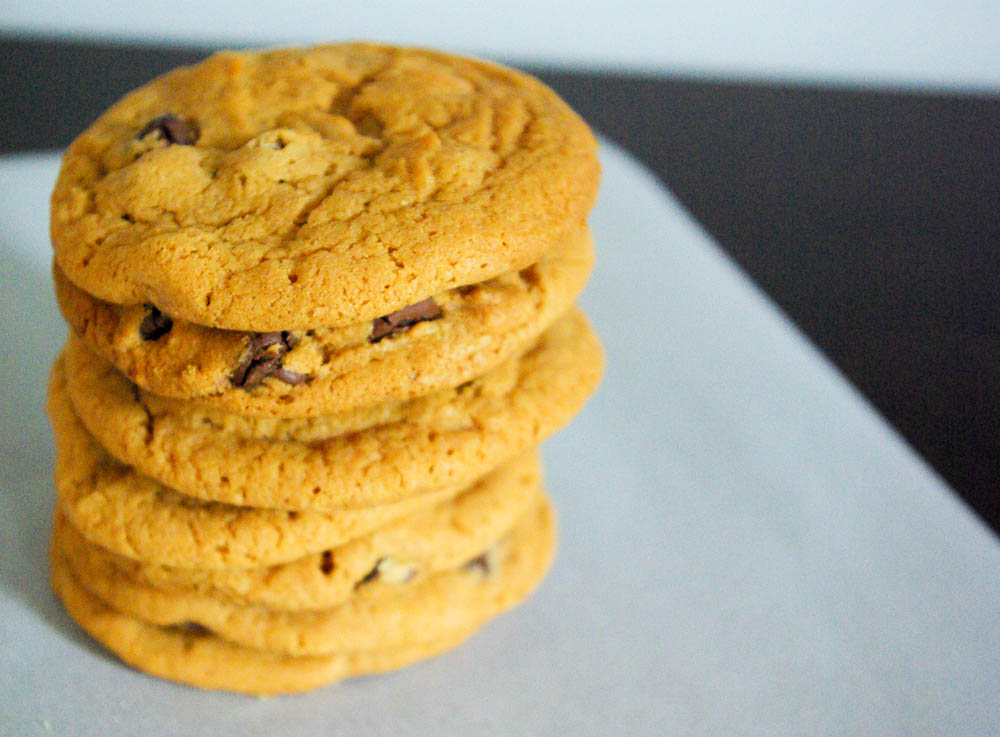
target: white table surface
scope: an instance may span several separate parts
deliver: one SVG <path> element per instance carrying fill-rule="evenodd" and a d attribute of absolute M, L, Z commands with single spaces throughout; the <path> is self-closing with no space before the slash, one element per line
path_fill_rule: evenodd
<path fill-rule="evenodd" d="M 0 158 L 0 331 L 0 735 L 477 735 L 951 735 L 970 737 L 1000 734 L 1000 545 L 870 407 L 739 272 L 648 173 L 619 150 L 605 145 L 603 194 L 592 218 L 600 261 L 583 301 L 607 345 L 608 372 L 601 390 L 572 426 L 546 445 L 547 478 L 561 515 L 561 547 L 552 575 L 528 604 L 492 624 L 453 654 L 397 673 L 355 680 L 306 695 L 267 699 L 201 692 L 136 673 L 99 651 L 63 613 L 47 585 L 46 549 L 51 505 L 52 442 L 42 407 L 46 369 L 65 333 L 54 306 L 48 273 L 47 198 L 58 162 L 54 156 Z"/>

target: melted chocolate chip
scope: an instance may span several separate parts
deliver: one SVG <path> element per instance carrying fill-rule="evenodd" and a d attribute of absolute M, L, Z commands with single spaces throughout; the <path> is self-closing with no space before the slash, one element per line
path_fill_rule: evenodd
<path fill-rule="evenodd" d="M 368 340 L 372 343 L 376 343 L 386 337 L 393 336 L 404 332 L 411 326 L 420 322 L 439 319 L 442 315 L 442 311 L 432 298 L 427 298 L 415 304 L 410 305 L 390 314 L 373 320 L 372 331 Z"/>
<path fill-rule="evenodd" d="M 287 384 L 294 385 L 300 385 L 307 382 L 309 378 L 308 374 L 304 374 L 280 367 L 272 373 L 272 376 Z"/>
<path fill-rule="evenodd" d="M 332 552 L 329 550 L 325 550 L 322 554 L 321 558 L 320 569 L 323 574 L 328 575 L 334 570 L 334 562 Z"/>
<path fill-rule="evenodd" d="M 169 144 L 192 145 L 196 142 L 200 134 L 200 129 L 194 121 L 186 121 L 173 114 L 168 113 L 157 117 L 149 121 L 139 132 L 135 137 L 139 140 L 152 133 L 157 132 L 163 140 Z"/>
<path fill-rule="evenodd" d="M 139 327 L 139 333 L 144 341 L 156 340 L 168 333 L 172 329 L 173 323 L 172 319 L 158 310 L 154 305 L 146 305 L 147 313 Z"/>
<path fill-rule="evenodd" d="M 490 558 L 487 552 L 484 553 L 472 559 L 464 564 L 463 568 L 470 571 L 476 571 L 484 575 L 488 575 L 491 573 L 492 569 Z"/>
<path fill-rule="evenodd" d="M 185 633 L 197 636 L 204 636 L 210 634 L 211 630 L 196 622 L 188 621 L 176 626 L 178 629 Z"/>
<path fill-rule="evenodd" d="M 356 589 L 362 585 L 371 581 L 375 579 L 379 575 L 378 562 L 365 576 L 355 583 L 354 588 Z"/>
<path fill-rule="evenodd" d="M 298 339 L 288 331 L 261 333 L 250 333 L 246 352 L 231 374 L 230 381 L 235 386 L 249 389 L 258 385 L 270 375 L 286 383 L 295 385 L 303 383 L 308 379 L 307 375 L 284 369 L 282 363 L 285 354 L 298 343 Z"/>
<path fill-rule="evenodd" d="M 386 583 L 399 584 L 405 584 L 412 580 L 417 574 L 416 568 L 404 562 L 392 557 L 379 558 L 374 567 L 361 579 L 355 583 L 354 589 L 377 578 L 384 579 Z"/>

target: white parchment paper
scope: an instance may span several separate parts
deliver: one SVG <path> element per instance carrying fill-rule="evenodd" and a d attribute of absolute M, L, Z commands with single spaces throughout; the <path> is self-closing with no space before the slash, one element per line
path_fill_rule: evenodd
<path fill-rule="evenodd" d="M 858 395 L 732 265 L 651 176 L 620 150 L 605 145 L 602 197 L 592 220 L 598 243 L 598 267 L 583 302 L 606 343 L 609 361 L 603 388 L 575 423 L 546 446 L 548 483 L 561 515 L 561 547 L 554 571 L 535 597 L 451 654 L 395 674 L 359 679 L 306 695 L 262 700 L 195 690 L 135 673 L 95 647 L 63 613 L 48 588 L 46 551 L 51 503 L 52 443 L 42 407 L 47 368 L 65 334 L 50 292 L 47 199 L 58 163 L 54 156 L 0 158 L 0 331 L 0 735 L 476 735 L 928 735 L 985 736 L 1000 733 L 1000 545 Z"/>

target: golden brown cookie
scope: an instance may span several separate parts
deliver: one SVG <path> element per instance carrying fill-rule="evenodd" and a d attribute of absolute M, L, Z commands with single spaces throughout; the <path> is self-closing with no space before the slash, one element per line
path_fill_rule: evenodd
<path fill-rule="evenodd" d="M 126 663 L 141 671 L 201 688 L 223 690 L 259 695 L 269 695 L 307 691 L 347 677 L 393 670 L 439 654 L 456 646 L 472 634 L 469 630 L 452 632 L 447 638 L 434 642 L 416 642 L 402 648 L 367 651 L 351 650 L 320 657 L 292 657 L 239 646 L 194 628 L 156 626 L 113 609 L 83 587 L 73 578 L 63 556 L 53 551 L 51 576 L 53 588 L 71 617 L 94 638 Z"/>
<path fill-rule="evenodd" d="M 516 523 L 512 530 L 471 563 L 436 573 L 374 597 L 356 595 L 329 610 L 299 612 L 276 611 L 257 606 L 240 606 L 223 599 L 197 594 L 168 593 L 130 581 L 112 566 L 89 569 L 64 540 L 57 537 L 54 544 L 63 552 L 72 575 L 82 586 L 119 611 L 162 627 L 196 625 L 207 629 L 220 638 L 248 647 L 288 655 L 329 655 L 349 650 L 396 649 L 416 643 L 447 639 L 452 633 L 478 627 L 527 597 L 540 582 L 549 568 L 555 544 L 554 518 L 550 504 L 543 498 Z"/>
<path fill-rule="evenodd" d="M 287 611 L 329 609 L 354 595 L 373 595 L 419 581 L 428 574 L 455 568 L 473 559 L 504 535 L 540 498 L 540 463 L 534 451 L 464 492 L 433 507 L 419 511 L 328 550 L 284 564 L 264 567 L 213 569 L 180 568 L 125 558 L 86 541 L 66 520 L 61 512 L 56 515 L 55 534 L 78 566 L 171 595 L 204 595 L 240 604 Z"/>
<path fill-rule="evenodd" d="M 593 247 L 588 231 L 574 231 L 568 243 L 544 254 L 535 265 L 477 284 L 435 295 L 423 316 L 434 317 L 408 325 L 422 315 L 412 316 L 393 329 L 383 321 L 369 321 L 338 328 L 321 328 L 285 334 L 289 349 L 277 334 L 270 345 L 262 345 L 260 334 L 209 328 L 162 314 L 151 306 L 121 306 L 99 300 L 76 287 L 54 266 L 56 292 L 63 315 L 87 344 L 142 388 L 162 396 L 201 401 L 237 414 L 296 416 L 327 414 L 390 400 L 407 399 L 470 380 L 524 349 L 546 328 L 567 311 L 582 288 L 593 264 Z M 255 355 L 271 350 L 281 351 L 281 356 L 248 370 L 240 370 Z"/>
<path fill-rule="evenodd" d="M 174 492 L 113 459 L 92 439 L 75 415 L 65 390 L 65 376 L 61 363 L 55 365 L 47 404 L 56 440 L 55 481 L 58 505 L 73 524 L 89 541 L 126 557 L 182 567 L 216 568 L 262 566 L 291 561 L 312 553 L 318 553 L 461 492 L 457 487 L 413 497 L 394 504 L 333 512 L 297 511 L 241 507 L 203 501 Z"/>
<path fill-rule="evenodd" d="M 357 43 L 259 52 L 222 52 L 194 66 L 174 70 L 130 94 L 106 112 L 68 148 L 52 197 L 51 230 L 57 263 L 72 282 L 102 300 L 122 305 L 154 304 L 163 314 L 208 326 L 238 330 L 277 331 L 349 325 L 384 316 L 436 294 L 526 268 L 582 226 L 595 198 L 599 173 L 595 140 L 587 127 L 555 93 L 530 76 L 492 64 L 428 51 Z"/>
<path fill-rule="evenodd" d="M 240 417 L 141 392 L 73 337 L 66 351 L 66 383 L 77 415 L 109 453 L 148 476 L 187 495 L 232 504 L 275 508 L 335 510 L 386 504 L 445 486 L 463 486 L 542 441 L 573 418 L 599 381 L 603 358 L 598 340 L 580 312 L 574 309 L 549 329 L 531 350 L 470 383 L 404 403 L 388 403 L 328 416 L 302 419 L 253 419 Z"/>

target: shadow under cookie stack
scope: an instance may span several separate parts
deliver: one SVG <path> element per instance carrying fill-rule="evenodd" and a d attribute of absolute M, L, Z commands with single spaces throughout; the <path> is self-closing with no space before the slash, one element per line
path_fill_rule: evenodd
<path fill-rule="evenodd" d="M 73 330 L 52 371 L 48 404 L 57 446 L 52 585 L 71 616 L 108 649 L 139 670 L 201 687 L 260 694 L 300 691 L 353 675 L 397 668 L 449 649 L 530 594 L 548 570 L 555 544 L 554 513 L 542 489 L 537 444 L 571 420 L 600 381 L 601 346 L 574 302 L 589 275 L 594 251 L 585 221 L 598 187 L 596 144 L 585 124 L 550 90 L 530 77 L 503 67 L 431 52 L 358 43 L 252 53 L 223 53 L 159 78 L 115 104 L 70 146 L 52 197 L 53 275 L 60 308 Z"/>

